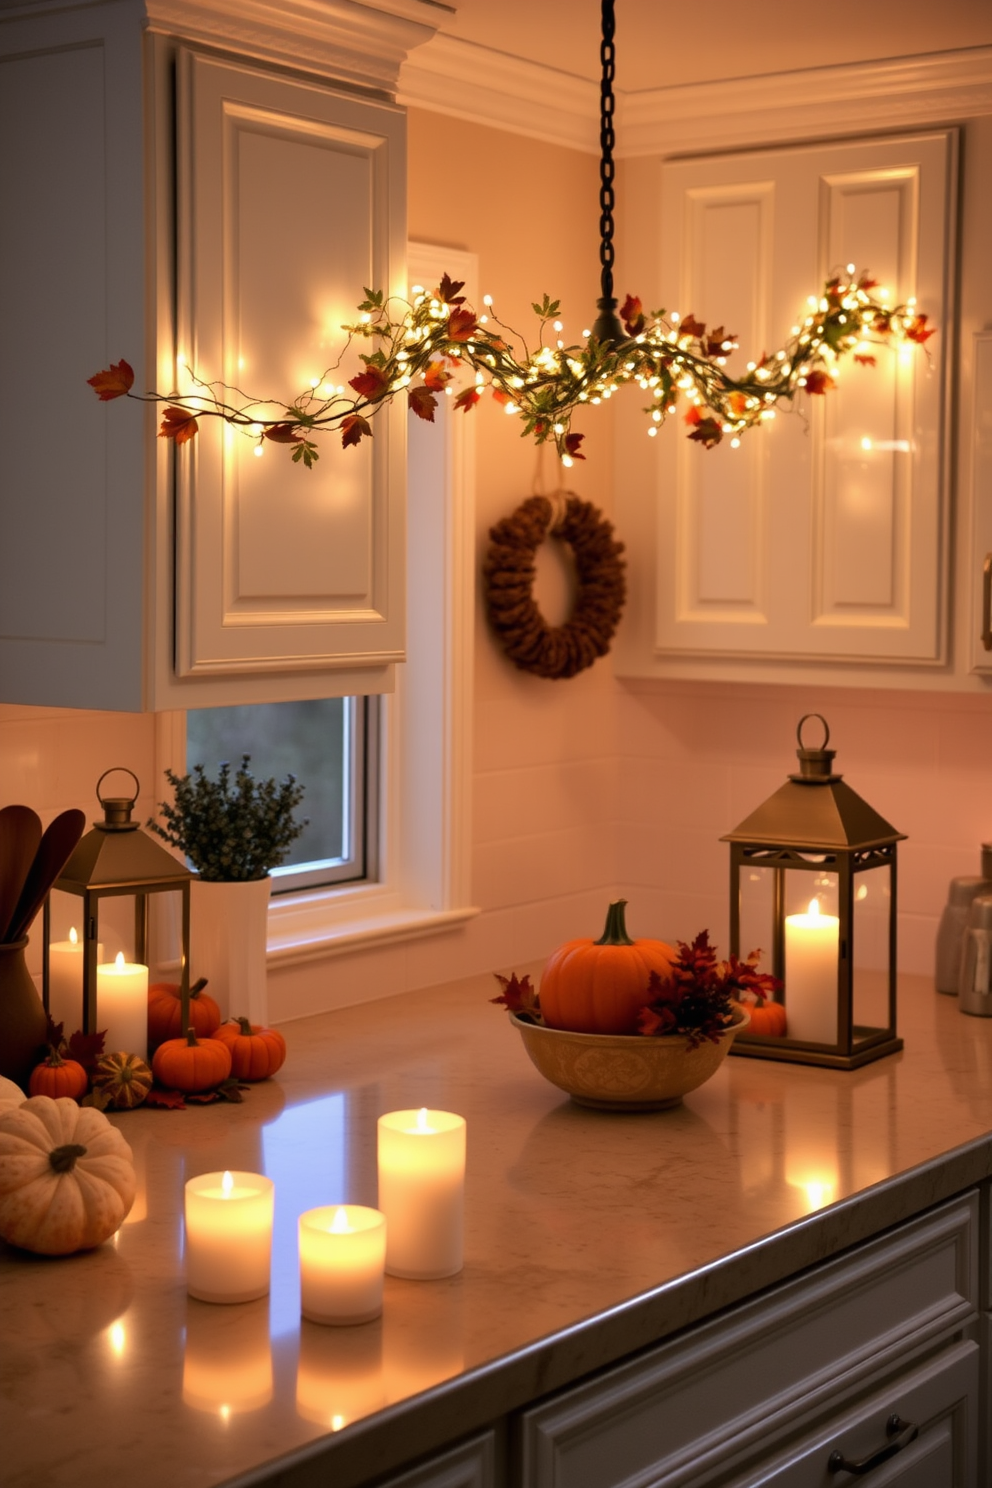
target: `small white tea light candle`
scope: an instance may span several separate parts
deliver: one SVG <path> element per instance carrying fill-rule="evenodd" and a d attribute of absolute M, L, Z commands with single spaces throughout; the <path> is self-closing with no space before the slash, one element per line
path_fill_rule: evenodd
<path fill-rule="evenodd" d="M 789 1038 L 813 1042 L 835 1044 L 838 1036 L 838 980 L 839 920 L 837 916 L 820 914 L 818 899 L 810 901 L 808 913 L 786 916 L 785 923 L 785 997 Z"/>
<path fill-rule="evenodd" d="M 463 1230 L 466 1123 L 460 1115 L 426 1109 L 389 1112 L 378 1119 L 378 1162 L 379 1206 L 387 1222 L 386 1272 L 395 1276 L 416 1279 L 436 1279 L 456 1274 L 463 1267 Z"/>
<path fill-rule="evenodd" d="M 365 1323 L 381 1315 L 383 1302 L 383 1282 L 387 1232 L 385 1216 L 377 1210 L 361 1206 L 324 1206 L 305 1212 L 299 1216 L 299 1243 L 302 1316 L 316 1323 L 342 1325 Z"/>
<path fill-rule="evenodd" d="M 49 946 L 49 1011 L 54 1024 L 62 1023 L 66 1037 L 83 1026 L 82 1000 L 84 945 L 73 925 L 67 940 L 52 942 Z M 97 948 L 97 962 L 103 958 L 104 946 L 100 943 Z"/>
<path fill-rule="evenodd" d="M 97 965 L 97 1027 L 107 1030 L 104 1044 L 105 1052 L 128 1052 L 147 1060 L 148 1048 L 148 967 L 137 963 L 127 963 L 121 951 L 114 962 Z"/>
<path fill-rule="evenodd" d="M 265 1296 L 269 1292 L 274 1204 L 274 1186 L 271 1180 L 257 1173 L 229 1172 L 211 1173 L 188 1180 L 185 1186 L 185 1256 L 188 1293 L 197 1299 L 216 1303 L 235 1303 L 249 1301 Z"/>

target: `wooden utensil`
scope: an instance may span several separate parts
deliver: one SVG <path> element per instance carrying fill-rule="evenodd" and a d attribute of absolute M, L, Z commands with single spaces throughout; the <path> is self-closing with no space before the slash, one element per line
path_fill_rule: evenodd
<path fill-rule="evenodd" d="M 16 910 L 26 879 L 38 849 L 42 834 L 40 818 L 32 809 L 23 805 L 13 804 L 0 809 L 0 945 L 21 937 L 12 935 Z"/>
<path fill-rule="evenodd" d="M 63 812 L 50 823 L 41 839 L 29 868 L 8 927 L 14 940 L 25 936 L 50 889 L 71 856 L 82 834 L 86 819 L 83 811 L 74 808 Z"/>

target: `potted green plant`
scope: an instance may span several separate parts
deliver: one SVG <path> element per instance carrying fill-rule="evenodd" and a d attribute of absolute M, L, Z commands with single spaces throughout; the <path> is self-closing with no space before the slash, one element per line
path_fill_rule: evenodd
<path fill-rule="evenodd" d="M 159 803 L 161 821 L 149 820 L 150 829 L 184 854 L 199 875 L 191 885 L 190 954 L 196 976 L 206 978 L 223 1017 L 246 1016 L 252 1023 L 267 1024 L 266 963 L 267 910 L 271 886 L 270 870 L 283 862 L 289 847 L 307 824 L 307 819 L 293 816 L 305 792 L 291 774 L 284 781 L 256 780 L 249 770 L 250 756 L 246 753 L 233 777 L 229 762 L 220 764 L 217 780 L 209 778 L 202 763 L 181 777 L 169 769 L 165 772 L 174 794 L 173 803 Z"/>

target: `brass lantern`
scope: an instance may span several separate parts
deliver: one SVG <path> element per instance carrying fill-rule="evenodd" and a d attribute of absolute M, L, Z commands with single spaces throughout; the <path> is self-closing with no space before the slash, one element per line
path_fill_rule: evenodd
<path fill-rule="evenodd" d="M 721 840 L 731 843 L 730 950 L 739 957 L 760 946 L 785 989 L 775 996 L 785 1004 L 785 1035 L 744 1032 L 733 1042 L 733 1053 L 845 1069 L 855 1068 L 903 1048 L 896 1032 L 896 845 L 903 837 L 833 771 L 834 750 L 829 749 L 829 728 L 820 714 L 807 714 L 797 728 L 799 768 L 777 792 Z M 817 749 L 803 746 L 803 727 L 812 718 L 823 724 L 824 741 Z"/>
<path fill-rule="evenodd" d="M 134 962 L 146 968 L 149 936 L 149 896 L 164 892 L 181 893 L 180 978 L 184 1027 L 187 1015 L 189 983 L 190 870 L 130 819 L 141 787 L 137 778 L 127 767 L 115 767 L 101 776 L 95 789 L 105 817 L 82 837 L 53 888 L 81 898 L 82 943 L 80 949 L 81 975 L 75 985 L 81 985 L 82 1030 L 87 1034 L 97 1031 L 98 948 L 101 943 L 99 917 L 102 903 L 111 897 L 130 896 L 134 899 Z M 52 1011 L 53 960 L 59 949 L 51 940 L 51 897 L 44 906 L 43 996 L 46 1008 Z M 119 769 L 131 776 L 135 787 L 133 796 L 101 796 L 100 788 L 104 780 Z"/>

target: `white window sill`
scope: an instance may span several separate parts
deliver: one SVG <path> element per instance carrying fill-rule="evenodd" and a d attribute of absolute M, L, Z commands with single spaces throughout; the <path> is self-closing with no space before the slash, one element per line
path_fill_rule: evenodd
<path fill-rule="evenodd" d="M 267 944 L 267 963 L 271 968 L 322 959 L 353 950 L 413 939 L 454 929 L 481 912 L 473 906 L 450 909 L 417 908 L 400 902 L 400 896 L 374 884 L 362 888 L 279 896 L 270 903 Z"/>

